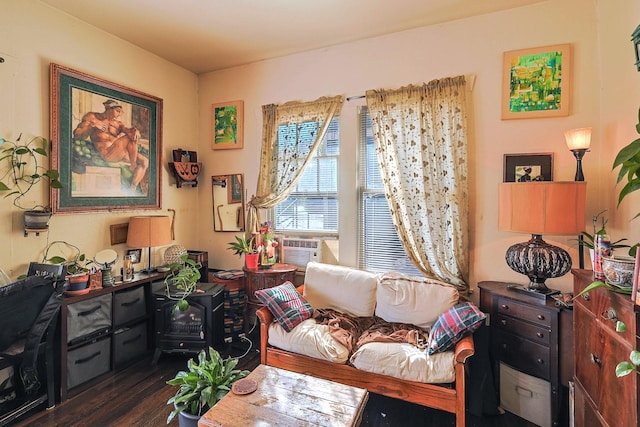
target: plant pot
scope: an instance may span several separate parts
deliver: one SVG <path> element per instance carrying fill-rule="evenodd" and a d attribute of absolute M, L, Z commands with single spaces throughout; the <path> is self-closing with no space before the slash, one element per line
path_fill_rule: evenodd
<path fill-rule="evenodd" d="M 179 424 L 180 427 L 197 427 L 198 425 L 198 420 L 202 417 L 199 415 L 194 415 L 190 413 L 183 411 L 179 412 L 178 416 Z"/>
<path fill-rule="evenodd" d="M 89 277 L 88 273 L 75 275 L 67 276 L 68 283 L 67 290 L 72 291 L 77 291 L 86 289 L 88 285 Z"/>
<path fill-rule="evenodd" d="M 245 254 L 245 264 L 248 269 L 256 269 L 258 268 L 258 264 L 259 254 Z"/>
<path fill-rule="evenodd" d="M 24 220 L 25 228 L 29 229 L 40 230 L 44 230 L 48 229 L 50 219 L 52 214 L 51 211 L 34 209 L 35 210 L 28 210 L 24 212 Z"/>

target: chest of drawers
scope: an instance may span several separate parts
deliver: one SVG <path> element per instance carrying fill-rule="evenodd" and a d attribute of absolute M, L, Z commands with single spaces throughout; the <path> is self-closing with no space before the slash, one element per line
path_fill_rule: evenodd
<path fill-rule="evenodd" d="M 627 360 L 632 349 L 638 349 L 640 342 L 638 335 L 639 316 L 629 296 L 612 292 L 602 288 L 598 288 L 580 296 L 574 301 L 575 369 L 575 426 L 638 426 L 638 375 L 632 374 L 618 379 L 615 374 L 615 368 L 620 361 Z M 574 280 L 574 294 L 578 294 L 593 281 L 592 271 L 584 270 L 573 270 Z M 622 333 L 616 331 L 617 320 L 626 324 L 626 331 Z"/>
<path fill-rule="evenodd" d="M 562 399 L 569 394 L 562 386 L 567 385 L 572 375 L 572 351 L 571 328 L 572 316 L 570 310 L 564 310 L 556 306 L 553 299 L 542 301 L 507 288 L 507 282 L 485 281 L 478 284 L 480 291 L 480 309 L 489 314 L 491 337 L 491 355 L 495 367 L 494 371 L 499 376 L 500 364 L 505 364 L 519 372 L 548 382 L 550 386 L 549 406 L 551 410 L 551 425 L 562 425 L 563 408 L 568 408 L 568 399 Z"/>

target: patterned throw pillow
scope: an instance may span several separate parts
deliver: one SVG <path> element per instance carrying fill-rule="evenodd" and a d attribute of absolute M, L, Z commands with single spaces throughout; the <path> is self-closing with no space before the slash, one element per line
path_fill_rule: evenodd
<path fill-rule="evenodd" d="M 275 318 L 285 331 L 289 332 L 300 323 L 312 317 L 313 311 L 312 307 L 303 296 L 299 293 L 291 282 L 287 281 L 281 285 L 275 287 L 255 291 L 256 297 L 271 311 Z"/>
<path fill-rule="evenodd" d="M 428 354 L 432 354 L 448 350 L 464 337 L 472 333 L 479 328 L 486 315 L 481 311 L 471 302 L 464 302 L 456 305 L 440 315 L 432 327 L 430 334 L 428 349 Z"/>

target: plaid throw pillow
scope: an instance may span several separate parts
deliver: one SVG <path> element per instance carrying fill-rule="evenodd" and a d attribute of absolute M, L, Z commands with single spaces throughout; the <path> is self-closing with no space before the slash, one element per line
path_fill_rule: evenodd
<path fill-rule="evenodd" d="M 311 318 L 314 310 L 304 297 L 298 292 L 289 280 L 281 285 L 275 287 L 255 291 L 256 297 L 271 311 L 275 318 L 285 331 L 289 332 L 302 321 Z"/>
<path fill-rule="evenodd" d="M 432 327 L 429 340 L 428 351 L 428 355 L 448 350 L 464 337 L 472 333 L 479 328 L 486 315 L 482 312 L 471 302 L 464 302 L 456 305 L 440 315 Z"/>

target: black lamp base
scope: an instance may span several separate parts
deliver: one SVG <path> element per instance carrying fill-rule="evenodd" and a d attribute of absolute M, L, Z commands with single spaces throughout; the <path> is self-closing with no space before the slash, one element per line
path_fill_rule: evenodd
<path fill-rule="evenodd" d="M 509 285 L 508 287 L 517 291 L 523 291 L 531 296 L 544 300 L 549 296 L 560 292 L 549 288 L 545 284 L 545 279 L 559 277 L 569 272 L 571 268 L 572 264 L 570 256 L 564 249 L 547 243 L 543 240 L 541 235 L 534 234 L 528 242 L 512 245 L 507 251 L 505 255 L 505 260 L 511 269 L 528 277 L 529 281 L 528 287 L 516 285 Z"/>
<path fill-rule="evenodd" d="M 515 291 L 526 295 L 544 302 L 549 296 L 561 293 L 561 291 L 545 287 L 544 289 L 537 289 L 520 285 L 514 284 L 507 285 L 507 289 Z"/>

